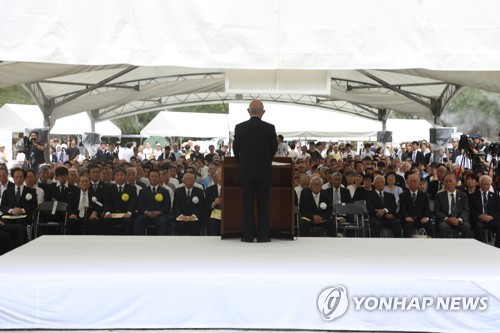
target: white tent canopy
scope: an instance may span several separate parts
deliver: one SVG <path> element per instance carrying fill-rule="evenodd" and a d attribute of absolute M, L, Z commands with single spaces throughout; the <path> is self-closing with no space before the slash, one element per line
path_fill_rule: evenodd
<path fill-rule="evenodd" d="M 275 125 L 277 133 L 283 135 L 286 140 L 304 138 L 322 138 L 348 140 L 363 140 L 376 141 L 376 132 L 382 130 L 382 122 L 337 112 L 293 105 L 273 104 L 265 104 L 266 111 L 262 119 Z M 247 104 L 239 103 L 230 103 L 229 108 L 229 114 L 176 112 L 166 111 L 160 112 L 141 132 L 141 136 L 184 137 L 209 138 L 227 138 L 234 133 L 235 125 L 248 119 Z M 393 131 L 393 142 L 400 142 L 417 139 L 424 139 L 428 140 L 431 124 L 424 120 L 388 119 L 387 124 L 387 130 Z"/>
<path fill-rule="evenodd" d="M 0 116 L 2 119 L 2 127 L 6 128 L 10 128 L 15 132 L 23 132 L 27 128 L 39 128 L 44 127 L 42 112 L 38 106 L 34 105 L 10 104 L 5 104 L 0 110 Z M 85 132 L 92 132 L 90 120 L 86 112 L 83 112 L 78 114 L 58 119 L 50 132 L 52 134 L 81 134 Z M 95 132 L 107 136 L 121 136 L 121 130 L 109 120 L 95 123 Z"/>

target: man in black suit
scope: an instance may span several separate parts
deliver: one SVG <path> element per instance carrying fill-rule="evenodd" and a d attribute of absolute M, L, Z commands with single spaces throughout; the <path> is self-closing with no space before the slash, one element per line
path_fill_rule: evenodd
<path fill-rule="evenodd" d="M 346 203 L 352 203 L 352 198 L 351 198 L 349 190 L 341 186 L 342 182 L 342 174 L 339 172 L 334 172 L 330 177 L 330 183 L 331 187 L 326 190 L 330 197 L 333 205 L 337 204 Z"/>
<path fill-rule="evenodd" d="M 138 199 L 138 215 L 134 223 L 134 227 L 133 231 L 134 235 L 146 235 L 146 227 L 149 225 L 154 225 L 157 227 L 158 235 L 167 235 L 169 226 L 168 221 L 168 215 L 171 210 L 171 200 L 169 192 L 164 187 L 159 186 L 160 176 L 158 169 L 152 169 L 149 173 L 149 179 L 150 185 L 140 191 Z"/>
<path fill-rule="evenodd" d="M 7 167 L 3 166 L 0 166 L 0 201 L 3 195 L 3 194 L 7 188 L 14 187 L 14 183 L 10 182 L 8 179 L 8 171 Z"/>
<path fill-rule="evenodd" d="M 436 224 L 438 225 L 440 237 L 445 238 L 452 236 L 453 237 L 469 238 L 471 233 L 471 227 L 469 223 L 469 207 L 467 194 L 456 190 L 457 180 L 456 176 L 450 172 L 444 179 L 444 186 L 445 190 L 437 193 L 435 199 L 435 208 Z"/>
<path fill-rule="evenodd" d="M 80 234 L 87 234 L 87 227 L 89 231 L 88 234 L 97 235 L 101 233 L 101 228 L 99 216 L 101 215 L 102 209 L 94 200 L 90 189 L 90 181 L 87 175 L 82 175 L 79 180 L 79 189 L 71 193 L 69 200 L 67 211 L 68 216 L 67 221 L 67 234 L 77 235 Z"/>
<path fill-rule="evenodd" d="M 247 109 L 250 115 L 250 119 L 246 121 L 236 125 L 233 146 L 233 151 L 236 159 L 239 165 L 239 175 L 242 184 L 243 204 L 243 225 L 242 242 L 253 242 L 256 235 L 258 242 L 266 242 L 270 241 L 269 234 L 269 202 L 272 172 L 272 159 L 277 150 L 277 138 L 274 125 L 268 123 L 260 120 L 265 112 L 263 104 L 260 100 L 253 100 Z M 257 209 L 257 230 L 255 226 L 254 213 L 254 202 L 256 203 Z"/>
<path fill-rule="evenodd" d="M 32 216 L 38 204 L 36 191 L 34 188 L 30 188 L 24 185 L 24 181 L 26 177 L 26 171 L 19 168 L 15 168 L 11 170 L 11 175 L 14 180 L 14 186 L 9 187 L 4 191 L 0 205 L 0 209 L 3 213 L 1 230 L 10 234 L 13 249 L 24 244 L 28 241 L 26 226 L 32 222 Z"/>
<path fill-rule="evenodd" d="M 105 161 L 106 159 L 106 144 L 105 142 L 101 142 L 100 146 L 97 151 L 96 154 L 96 161 Z"/>
<path fill-rule="evenodd" d="M 384 192 L 385 182 L 385 178 L 380 175 L 375 177 L 374 182 L 375 190 L 370 192 L 366 195 L 366 203 L 369 216 L 369 220 L 371 228 L 371 237 L 380 237 L 382 227 L 392 231 L 394 238 L 401 238 L 401 227 L 399 219 L 397 217 L 397 205 L 394 194 L 388 192 Z"/>
<path fill-rule="evenodd" d="M 399 196 L 400 204 L 400 216 L 404 237 L 411 238 L 413 229 L 417 229 L 424 228 L 427 235 L 433 237 L 433 228 L 431 222 L 429 222 L 431 214 L 428 195 L 418 190 L 420 181 L 418 174 L 411 174 L 408 178 L 407 182 L 409 190 L 404 192 Z"/>
<path fill-rule="evenodd" d="M 133 218 L 136 211 L 137 199 L 137 190 L 134 185 L 130 185 L 125 182 L 126 178 L 126 174 L 124 168 L 116 168 L 114 171 L 114 179 L 116 183 L 109 186 L 107 193 L 105 197 L 103 211 L 104 215 L 103 224 L 103 233 L 106 235 L 110 235 L 115 234 L 115 227 L 118 225 L 123 225 L 123 235 L 132 235 L 134 219 Z M 117 213 L 124 214 L 123 217 L 113 218 L 112 215 Z"/>
<path fill-rule="evenodd" d="M 425 162 L 425 158 L 422 152 L 417 149 L 419 149 L 419 145 L 417 141 L 413 141 L 412 144 L 412 152 L 411 159 L 414 164 L 418 164 L 424 162 Z"/>
<path fill-rule="evenodd" d="M 214 173 L 212 179 L 215 185 L 208 186 L 206 190 L 205 204 L 207 213 L 207 234 L 210 236 L 221 236 L 221 219 L 211 217 L 212 212 L 217 209 L 221 211 L 221 196 L 220 173 L 220 168 L 217 168 Z"/>
<path fill-rule="evenodd" d="M 55 172 L 56 182 L 49 184 L 48 189 L 45 194 L 44 201 L 59 201 L 67 203 L 69 202 L 69 198 L 72 192 L 78 191 L 78 187 L 75 186 L 68 183 L 69 172 L 66 167 L 61 166 L 56 168 Z"/>
<path fill-rule="evenodd" d="M 336 236 L 335 224 L 332 218 L 332 213 L 333 209 L 332 204 L 332 199 L 326 190 L 321 189 L 322 185 L 322 181 L 319 177 L 315 176 L 311 178 L 309 188 L 301 190 L 299 208 L 302 218 L 300 226 L 300 232 L 301 236 L 310 236 L 310 229 L 314 226 L 320 226 L 326 229 L 328 236 L 332 237 Z"/>
<path fill-rule="evenodd" d="M 492 183 L 492 178 L 484 174 L 479 180 L 480 190 L 473 193 L 470 198 L 470 221 L 474 231 L 475 238 L 481 242 L 485 242 L 485 230 L 487 229 L 497 234 L 496 235 L 494 247 L 500 247 L 500 197 L 494 193 L 489 191 Z"/>
<path fill-rule="evenodd" d="M 101 180 L 101 169 L 98 164 L 93 164 L 89 166 L 89 175 L 91 183 L 90 186 L 90 192 L 94 198 L 96 196 L 97 202 L 101 205 L 99 205 L 102 209 L 104 203 L 107 192 L 108 185 Z"/>
<path fill-rule="evenodd" d="M 428 191 L 431 200 L 435 200 L 436 194 L 444 189 L 444 180 L 446 176 L 449 172 L 445 165 L 442 164 L 437 167 L 437 179 L 432 180 L 429 184 L 427 193 Z"/>
<path fill-rule="evenodd" d="M 183 177 L 183 182 L 184 186 L 181 186 L 175 190 L 174 196 L 173 211 L 178 227 L 178 231 L 179 235 L 188 235 L 199 236 L 200 232 L 201 222 L 204 216 L 203 212 L 204 208 L 204 203 L 205 197 L 202 189 L 194 186 L 195 180 L 195 176 L 191 173 L 185 173 Z"/>

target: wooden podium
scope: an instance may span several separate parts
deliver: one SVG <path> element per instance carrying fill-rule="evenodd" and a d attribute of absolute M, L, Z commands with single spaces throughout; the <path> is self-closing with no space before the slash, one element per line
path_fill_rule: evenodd
<path fill-rule="evenodd" d="M 295 234 L 294 213 L 294 163 L 291 158 L 283 157 L 275 157 L 272 162 L 283 163 L 287 165 L 273 165 L 272 170 L 272 178 L 270 198 L 270 233 L 272 237 L 280 237 L 293 239 Z M 222 210 L 221 231 L 221 238 L 237 237 L 241 237 L 242 231 L 242 191 L 238 173 L 238 166 L 235 157 L 222 157 L 222 164 L 221 194 L 222 200 L 221 206 Z"/>

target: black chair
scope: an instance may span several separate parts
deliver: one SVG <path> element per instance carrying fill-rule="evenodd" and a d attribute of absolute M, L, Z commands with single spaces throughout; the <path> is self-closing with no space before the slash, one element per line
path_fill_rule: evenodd
<path fill-rule="evenodd" d="M 334 217 L 337 231 L 342 230 L 346 233 L 350 231 L 357 237 L 366 237 L 366 230 L 364 214 L 364 210 L 362 206 L 357 204 L 347 203 L 340 204 L 334 204 Z M 345 221 L 345 223 L 339 223 L 339 221 Z"/>
<path fill-rule="evenodd" d="M 35 212 L 35 218 L 33 224 L 33 239 L 38 237 L 38 227 L 60 228 L 62 234 L 66 234 L 67 207 L 68 203 L 57 201 L 48 201 L 40 204 L 37 208 Z M 58 221 L 58 220 L 64 213 L 64 221 Z M 56 213 L 60 213 L 57 216 Z"/>

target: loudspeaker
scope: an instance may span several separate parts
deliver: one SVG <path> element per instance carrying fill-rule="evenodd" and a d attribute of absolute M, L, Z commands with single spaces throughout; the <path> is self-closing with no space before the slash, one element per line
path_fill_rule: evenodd
<path fill-rule="evenodd" d="M 441 127 L 437 128 L 431 128 L 429 129 L 430 133 L 430 142 L 431 144 L 444 145 L 448 144 L 452 142 L 452 137 L 454 129 L 452 128 Z"/>
<path fill-rule="evenodd" d="M 393 142 L 392 135 L 392 131 L 378 131 L 377 134 L 377 142 L 386 143 L 391 143 Z"/>

